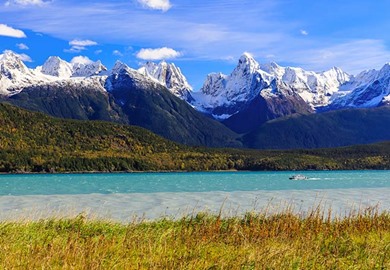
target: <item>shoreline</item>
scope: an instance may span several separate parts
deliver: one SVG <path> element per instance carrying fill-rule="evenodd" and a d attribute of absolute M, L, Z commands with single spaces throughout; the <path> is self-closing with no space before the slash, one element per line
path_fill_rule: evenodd
<path fill-rule="evenodd" d="M 212 214 L 221 214 L 226 217 L 241 216 L 249 212 L 266 213 L 277 213 L 287 209 L 293 213 L 301 215 L 319 207 L 327 213 L 332 208 L 332 215 L 339 216 L 361 209 L 376 209 L 380 212 L 390 212 L 389 186 L 385 188 L 357 188 L 351 189 L 275 190 L 239 191 L 178 192 L 128 193 L 98 194 L 100 193 L 86 194 L 23 195 L 8 195 L 0 196 L 0 222 L 6 220 L 30 220 L 49 219 L 55 217 L 71 217 L 83 213 L 91 217 L 113 220 L 120 222 L 126 222 L 135 217 L 143 217 L 149 220 L 155 220 L 166 217 L 178 219 L 191 214 L 205 212 Z"/>
<path fill-rule="evenodd" d="M 0 172 L 0 176 L 3 175 L 42 175 L 65 174 L 63 175 L 72 174 L 127 174 L 150 173 L 205 173 L 228 172 L 316 172 L 329 171 L 333 172 L 352 171 L 390 171 L 390 169 L 384 168 L 386 169 L 374 169 L 367 168 L 363 169 L 336 169 L 312 170 L 314 169 L 307 170 L 301 169 L 303 170 L 239 170 L 235 169 L 223 170 L 160 170 L 152 171 L 154 170 L 140 171 L 78 171 L 56 172 Z"/>

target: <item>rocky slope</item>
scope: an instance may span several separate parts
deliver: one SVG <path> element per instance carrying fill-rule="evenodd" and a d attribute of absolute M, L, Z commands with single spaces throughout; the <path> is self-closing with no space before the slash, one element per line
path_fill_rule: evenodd
<path fill-rule="evenodd" d="M 390 63 L 386 63 L 379 71 L 375 70 L 364 71 L 355 77 L 348 83 L 344 85 L 341 94 L 335 96 L 330 105 L 323 109 L 331 110 L 347 108 L 370 108 L 385 105 L 389 105 L 390 101 Z"/>
<path fill-rule="evenodd" d="M 191 91 L 192 93 L 192 88 L 187 81 L 186 77 L 182 74 L 181 70 L 172 63 L 167 63 L 165 60 L 157 64 L 153 62 L 148 62 L 143 65 L 138 71 L 140 73 L 156 81 L 165 87 L 178 97 L 188 102 L 192 100 Z"/>
<path fill-rule="evenodd" d="M 193 109 L 188 103 L 175 96 L 165 87 L 159 83 L 153 80 L 146 80 L 142 74 L 124 65 L 117 63 L 114 68 L 111 75 L 107 78 L 105 87 L 121 107 L 123 112 L 128 115 L 129 123 L 146 128 L 166 138 L 189 145 L 220 146 L 239 147 L 242 145 L 236 140 L 237 135 L 222 124 L 214 120 L 207 117 Z"/>

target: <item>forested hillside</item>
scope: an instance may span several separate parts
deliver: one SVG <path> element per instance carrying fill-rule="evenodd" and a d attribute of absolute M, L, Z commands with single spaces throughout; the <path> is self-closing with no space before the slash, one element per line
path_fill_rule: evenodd
<path fill-rule="evenodd" d="M 336 147 L 361 144 L 367 144 L 390 140 L 390 106 L 384 106 L 377 108 L 340 110 L 322 113 L 303 115 L 295 115 L 270 121 L 264 124 L 257 129 L 243 136 L 242 140 L 245 146 L 257 149 L 286 149 L 309 148 L 319 148 Z"/>
<path fill-rule="evenodd" d="M 47 116 L 41 113 L 31 112 L 4 103 L 0 105 L 0 172 L 47 172 L 134 171 L 207 170 L 294 170 L 317 169 L 390 169 L 390 141 L 379 144 L 331 149 L 278 151 L 206 148 L 193 148 L 174 143 L 160 137 L 142 128 L 97 121 L 83 121 L 58 119 Z"/>

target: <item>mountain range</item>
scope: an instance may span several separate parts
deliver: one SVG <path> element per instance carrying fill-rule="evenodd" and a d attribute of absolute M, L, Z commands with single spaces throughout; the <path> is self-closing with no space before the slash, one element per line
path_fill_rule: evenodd
<path fill-rule="evenodd" d="M 101 120 L 140 126 L 171 140 L 189 145 L 223 147 L 281 148 L 327 147 L 371 142 L 390 139 L 388 109 L 378 109 L 390 104 L 390 64 L 385 64 L 382 69 L 365 71 L 355 76 L 350 75 L 336 67 L 324 72 L 319 73 L 292 67 L 282 67 L 275 63 L 259 64 L 250 54 L 245 53 L 241 56 L 235 69 L 229 75 L 214 73 L 208 75 L 200 91 L 194 91 L 178 67 L 165 61 L 158 63 L 148 62 L 136 70 L 118 61 L 110 71 L 100 61 L 94 62 L 82 60 L 69 63 L 55 56 L 51 56 L 43 65 L 32 69 L 26 67 L 17 54 L 6 50 L 0 57 L 0 92 L 1 100 L 30 110 L 39 111 L 57 117 L 90 120 Z M 326 123 L 326 130 L 337 130 L 337 134 L 330 136 L 321 135 L 321 126 Z M 363 130 L 373 123 L 373 116 L 376 123 L 381 123 L 384 128 Z M 302 140 L 301 134 L 317 134 L 315 139 Z M 341 119 L 349 119 L 357 124 L 351 125 Z M 336 138 L 349 138 L 342 141 Z M 350 114 L 355 117 L 343 117 Z"/>
<path fill-rule="evenodd" d="M 196 171 L 219 170 L 306 170 L 310 169 L 325 170 L 378 169 L 390 169 L 390 141 L 375 144 L 335 148 L 304 150 L 254 150 L 248 149 L 191 147 L 175 143 L 160 137 L 145 129 L 138 127 L 101 121 L 87 121 L 55 118 L 38 112 L 33 112 L 8 104 L 0 103 L 0 173 L 45 172 L 85 172 L 144 171 Z"/>

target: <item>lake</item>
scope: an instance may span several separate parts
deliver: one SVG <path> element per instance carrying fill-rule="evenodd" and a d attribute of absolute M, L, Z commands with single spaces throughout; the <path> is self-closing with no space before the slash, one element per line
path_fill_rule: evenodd
<path fill-rule="evenodd" d="M 307 172 L 205 172 L 183 173 L 116 173 L 82 174 L 34 174 L 0 175 L 0 220 L 35 220 L 41 218 L 74 216 L 82 212 L 92 218 L 102 218 L 125 222 L 138 218 L 154 219 L 164 216 L 177 218 L 201 211 L 217 213 L 222 210 L 223 215 L 240 215 L 248 211 L 265 212 L 278 212 L 288 207 L 298 213 L 304 213 L 320 205 L 325 209 L 331 208 L 334 215 L 342 215 L 361 209 L 376 207 L 381 211 L 390 211 L 390 171 L 311 171 Z M 288 180 L 289 176 L 299 173 L 303 174 L 310 179 L 298 181 Z"/>

